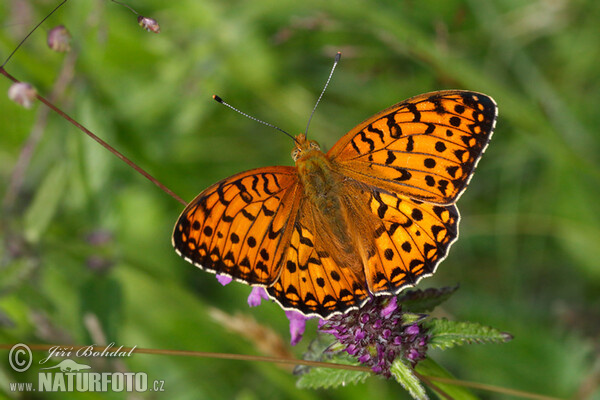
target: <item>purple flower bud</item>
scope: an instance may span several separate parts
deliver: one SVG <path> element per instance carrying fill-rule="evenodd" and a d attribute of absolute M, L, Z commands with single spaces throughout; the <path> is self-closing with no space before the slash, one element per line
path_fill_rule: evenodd
<path fill-rule="evenodd" d="M 379 342 L 376 347 L 377 349 L 377 355 L 380 361 L 381 360 L 385 357 L 385 350 L 384 346 L 382 346 Z"/>
<path fill-rule="evenodd" d="M 365 363 L 371 359 L 371 355 L 368 353 L 366 353 L 362 355 L 357 360 L 361 363 Z"/>
<path fill-rule="evenodd" d="M 356 331 L 354 336 L 355 340 L 359 341 L 364 339 L 366 335 L 366 334 L 362 329 L 358 328 Z"/>
<path fill-rule="evenodd" d="M 391 330 L 386 328 L 382 332 L 382 337 L 387 340 L 388 339 L 390 338 L 392 332 Z"/>
<path fill-rule="evenodd" d="M 418 359 L 420 355 L 418 351 L 415 349 L 410 349 L 408 352 L 407 356 L 406 356 L 409 360 L 414 361 Z"/>
<path fill-rule="evenodd" d="M 150 32 L 159 33 L 160 33 L 160 27 L 157 21 L 151 18 L 139 15 L 137 19 L 139 25 L 146 30 Z"/>
<path fill-rule="evenodd" d="M 420 330 L 417 324 L 413 324 L 406 328 L 405 333 L 409 335 L 418 335 L 420 331 Z"/>
<path fill-rule="evenodd" d="M 37 93 L 36 89 L 28 83 L 22 82 L 18 82 L 11 85 L 8 91 L 8 95 L 9 99 L 24 107 L 28 109 L 31 108 L 36 97 Z"/>
<path fill-rule="evenodd" d="M 268 301 L 269 297 L 266 291 L 263 287 L 259 287 L 255 286 L 254 288 L 253 286 L 250 294 L 247 300 L 250 307 L 256 307 L 260 305 L 263 299 Z"/>
<path fill-rule="evenodd" d="M 356 355 L 358 351 L 357 347 L 355 344 L 351 344 L 346 347 L 346 352 L 351 355 Z"/>
<path fill-rule="evenodd" d="M 384 318 L 387 318 L 395 312 L 398 307 L 397 304 L 397 300 L 395 296 L 392 296 L 389 301 L 387 305 L 382 310 L 380 315 Z"/>
<path fill-rule="evenodd" d="M 366 323 L 368 322 L 370 318 L 369 314 L 365 313 L 361 315 L 360 318 L 361 323 L 365 324 Z"/>
<path fill-rule="evenodd" d="M 294 346 L 299 343 L 305 330 L 306 322 L 309 318 L 298 312 L 291 310 L 285 311 L 285 313 L 290 322 L 289 326 L 291 339 L 291 345 Z"/>
<path fill-rule="evenodd" d="M 216 277 L 220 284 L 224 286 L 230 283 L 231 283 L 232 279 L 230 276 L 222 275 L 217 274 Z"/>
<path fill-rule="evenodd" d="M 57 52 L 66 52 L 70 51 L 70 46 L 71 36 L 67 28 L 62 25 L 59 25 L 49 31 L 47 35 L 47 43 L 49 48 Z"/>

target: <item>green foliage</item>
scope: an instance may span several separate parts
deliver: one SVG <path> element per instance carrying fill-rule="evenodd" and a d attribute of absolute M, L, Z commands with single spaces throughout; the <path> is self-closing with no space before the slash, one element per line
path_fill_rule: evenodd
<path fill-rule="evenodd" d="M 345 386 L 352 384 L 363 383 L 373 373 L 356 370 L 350 370 L 334 368 L 329 368 L 315 367 L 309 369 L 298 378 L 297 385 L 300 388 L 308 388 L 312 389 L 325 388 L 333 388 L 341 386 Z M 358 365 L 358 363 L 345 356 L 340 355 L 329 360 L 329 362 L 347 365 Z"/>
<path fill-rule="evenodd" d="M 506 342 L 512 339 L 511 335 L 493 328 L 476 323 L 468 322 L 450 321 L 446 319 L 432 319 L 426 322 L 431 337 L 429 345 L 432 349 L 447 349 L 458 345 L 478 343 L 497 343 Z"/>
<path fill-rule="evenodd" d="M 600 318 L 598 239 L 600 228 L 600 112 L 598 29 L 600 3 L 593 1 L 400 1 L 350 2 L 343 0 L 295 2 L 266 0 L 238 2 L 184 0 L 173 2 L 150 0 L 135 4 L 140 13 L 157 19 L 163 31 L 157 35 L 142 31 L 129 11 L 111 2 L 70 1 L 25 43 L 5 68 L 19 79 L 31 82 L 47 98 L 56 89 L 58 105 L 188 201 L 212 183 L 243 170 L 268 165 L 291 165 L 291 142 L 285 136 L 232 113 L 210 99 L 216 93 L 240 109 L 295 133 L 303 130 L 336 51 L 343 51 L 342 60 L 312 121 L 309 135 L 327 149 L 361 120 L 407 97 L 434 90 L 456 88 L 481 91 L 495 98 L 500 108 L 496 132 L 467 190 L 457 204 L 461 214 L 460 237 L 434 276 L 419 283 L 419 287 L 461 284 L 461 291 L 439 311 L 456 319 L 474 321 L 513 333 L 516 339 L 504 346 L 458 347 L 434 356 L 458 378 L 569 399 L 591 380 Z M 222 288 L 210 274 L 202 273 L 175 255 L 170 244 L 170 231 L 183 207 L 56 115 L 44 117 L 42 104 L 26 111 L 0 96 L 0 200 L 4 201 L 15 164 L 37 120 L 44 134 L 35 148 L 14 203 L 0 211 L 0 342 L 88 343 L 90 332 L 82 317 L 83 309 L 116 308 L 99 317 L 107 335 L 119 338 L 117 345 L 240 353 L 255 353 L 256 343 L 209 318 L 211 307 L 247 313 L 288 341 L 288 326 L 282 310 L 272 303 L 249 311 L 245 302 L 249 289 L 237 283 Z M 364 384 L 321 391 L 297 390 L 294 377 L 274 364 L 136 355 L 124 361 L 128 370 L 147 372 L 150 379 L 165 379 L 169 398 L 324 399 L 408 398 L 396 382 L 369 378 Z M 30 2 L 4 1 L 0 3 L 0 58 L 4 59 L 37 21 L 41 20 L 58 1 Z M 73 37 L 74 62 L 46 48 L 44 33 L 58 23 L 67 26 Z M 0 397 L 14 397 L 3 382 L 35 380 L 37 370 L 19 375 L 2 363 Z M 113 266 L 101 274 L 89 267 L 99 254 Z M 111 238 L 101 245 L 88 241 L 89 234 L 107 230 Z M 309 323 L 305 341 L 292 351 L 299 358 L 315 331 Z M 95 280 L 108 290 L 86 293 Z M 6 93 L 11 82 L 1 77 L 0 93 Z M 485 393 L 489 400 L 504 399 L 506 395 Z M 102 394 L 88 393 L 87 398 L 105 398 Z M 64 398 L 64 394 L 48 394 L 47 398 Z M 596 386 L 589 397 L 600 395 Z"/>
<path fill-rule="evenodd" d="M 58 208 L 60 200 L 64 194 L 65 185 L 67 174 L 67 167 L 65 162 L 59 162 L 50 169 L 42 182 L 24 216 L 24 233 L 25 239 L 30 242 L 37 242 L 48 226 L 55 214 Z"/>
<path fill-rule="evenodd" d="M 449 287 L 437 289 L 433 288 L 425 290 L 410 290 L 400 295 L 399 301 L 404 309 L 413 313 L 424 313 L 432 311 L 433 309 L 447 300 L 458 290 L 458 286 L 453 287 Z"/>
<path fill-rule="evenodd" d="M 424 400 L 428 399 L 424 388 L 419 379 L 415 375 L 412 368 L 399 358 L 393 362 L 391 369 L 392 375 L 395 379 L 404 389 L 408 391 L 412 398 L 418 400 Z"/>
<path fill-rule="evenodd" d="M 442 390 L 444 394 L 455 400 L 475 400 L 479 398 L 466 388 L 462 386 L 450 384 L 432 379 L 437 377 L 439 378 L 454 379 L 454 377 L 445 369 L 429 357 L 418 363 L 415 369 L 418 373 L 426 377 L 433 382 L 436 388 Z M 435 394 L 441 399 L 446 399 L 448 398 L 435 391 Z"/>

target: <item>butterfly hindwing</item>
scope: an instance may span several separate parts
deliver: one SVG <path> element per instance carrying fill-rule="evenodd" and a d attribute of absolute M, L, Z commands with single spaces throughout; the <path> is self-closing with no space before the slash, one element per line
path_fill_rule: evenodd
<path fill-rule="evenodd" d="M 327 154 L 348 177 L 391 192 L 400 193 L 412 198 L 438 204 L 453 204 L 466 187 L 473 172 L 491 137 L 497 116 L 497 107 L 492 98 L 480 93 L 456 90 L 435 92 L 417 96 L 392 106 L 360 124 L 339 140 Z"/>
<path fill-rule="evenodd" d="M 343 312 L 356 307 L 368 297 L 363 270 L 357 275 L 334 259 L 332 243 L 325 240 L 322 234 L 322 226 L 314 214 L 309 201 L 304 201 L 300 207 L 290 240 L 290 244 L 284 253 L 279 277 L 275 284 L 267 289 L 270 296 L 287 309 L 295 309 L 306 315 L 317 315 L 321 317 L 326 317 L 335 313 Z"/>
<path fill-rule="evenodd" d="M 295 217 L 299 197 L 296 170 L 292 167 L 267 167 L 240 173 L 215 184 L 204 191 L 188 204 L 175 225 L 173 236 L 173 244 L 177 252 L 188 261 L 201 268 L 219 274 L 227 275 L 249 284 L 267 285 L 272 284 L 277 277 L 279 262 L 277 258 L 288 244 L 285 235 L 289 220 Z"/>
<path fill-rule="evenodd" d="M 398 293 L 402 288 L 413 286 L 424 277 L 433 275 L 437 266 L 445 257 L 451 245 L 458 237 L 459 212 L 455 205 L 443 206 L 412 199 L 383 191 L 374 190 L 367 199 L 371 212 L 380 219 L 381 223 L 374 233 L 374 239 L 376 250 L 367 262 L 366 277 L 370 291 L 376 294 L 389 293 Z"/>

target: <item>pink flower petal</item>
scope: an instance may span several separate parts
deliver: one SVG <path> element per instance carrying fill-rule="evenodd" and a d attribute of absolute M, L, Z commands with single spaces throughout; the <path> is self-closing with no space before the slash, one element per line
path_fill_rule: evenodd
<path fill-rule="evenodd" d="M 225 275 L 221 275 L 217 274 L 216 277 L 220 284 L 224 286 L 230 283 L 231 283 L 232 279 L 231 277 Z"/>
<path fill-rule="evenodd" d="M 270 299 L 266 291 L 263 287 L 252 287 L 252 290 L 247 300 L 250 307 L 256 307 L 260 305 L 262 301 L 262 300 L 266 300 Z"/>
<path fill-rule="evenodd" d="M 292 310 L 287 310 L 285 313 L 290 322 L 291 345 L 294 346 L 299 343 L 305 330 L 306 320 L 310 318 L 300 313 Z"/>

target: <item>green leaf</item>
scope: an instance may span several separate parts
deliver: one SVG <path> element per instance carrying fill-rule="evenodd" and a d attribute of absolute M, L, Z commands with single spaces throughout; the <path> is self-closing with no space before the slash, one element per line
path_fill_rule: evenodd
<path fill-rule="evenodd" d="M 471 322 L 463 322 L 451 321 L 444 319 L 432 319 L 427 322 L 426 326 L 429 330 L 431 337 L 429 344 L 429 348 L 445 349 L 464 344 L 479 343 L 497 343 L 506 342 L 512 339 L 512 335 L 498 330 L 494 328 Z"/>
<path fill-rule="evenodd" d="M 428 316 L 425 314 L 424 314 L 402 313 L 402 324 L 405 325 L 409 325 L 422 321 Z"/>
<path fill-rule="evenodd" d="M 351 383 L 363 383 L 368 377 L 372 375 L 371 372 L 352 370 L 316 367 L 301 375 L 297 382 L 297 388 L 310 388 L 312 389 L 345 386 Z M 331 361 L 339 364 L 358 365 L 358 363 L 354 361 L 341 358 L 336 358 Z"/>
<path fill-rule="evenodd" d="M 424 360 L 419 362 L 415 368 L 417 372 L 427 378 L 434 378 L 436 377 L 454 379 L 454 377 L 444 368 L 428 357 Z M 451 398 L 455 400 L 477 400 L 477 397 L 466 388 L 462 386 L 454 385 L 450 383 L 444 383 L 431 379 L 431 384 L 438 388 Z M 434 390 L 434 392 L 439 398 L 444 400 L 448 398 L 443 396 Z"/>
<path fill-rule="evenodd" d="M 331 362 L 332 358 L 337 357 L 341 357 L 338 350 L 342 351 L 343 347 L 331 334 L 326 334 L 319 331 L 317 335 L 310 343 L 305 353 L 303 354 L 302 359 L 309 361 L 320 361 Z M 300 375 L 306 373 L 311 370 L 312 367 L 304 365 L 299 365 L 294 368 L 294 375 Z"/>
<path fill-rule="evenodd" d="M 391 367 L 392 376 L 404 387 L 414 399 L 429 399 L 424 388 L 419 380 L 415 375 L 411 367 L 404 363 L 401 358 L 396 358 Z"/>
<path fill-rule="evenodd" d="M 413 290 L 405 292 L 398 300 L 404 310 L 414 313 L 425 313 L 431 311 L 440 304 L 444 302 L 459 289 L 458 285 L 453 287 L 435 288 L 431 288 L 424 290 Z"/>
<path fill-rule="evenodd" d="M 50 170 L 41 184 L 31 204 L 27 210 L 24 219 L 24 236 L 30 242 L 37 242 L 48 226 L 56 212 L 60 200 L 65 192 L 66 178 L 67 168 L 65 162 L 57 162 L 57 164 Z"/>
<path fill-rule="evenodd" d="M 122 325 L 123 305 L 123 292 L 120 281 L 109 275 L 94 275 L 83 285 L 80 292 L 81 304 L 80 314 L 82 320 L 90 313 L 96 316 L 106 338 L 108 343 L 112 342 L 119 343 L 119 330 Z M 88 337 L 89 343 L 95 343 L 94 338 Z"/>

